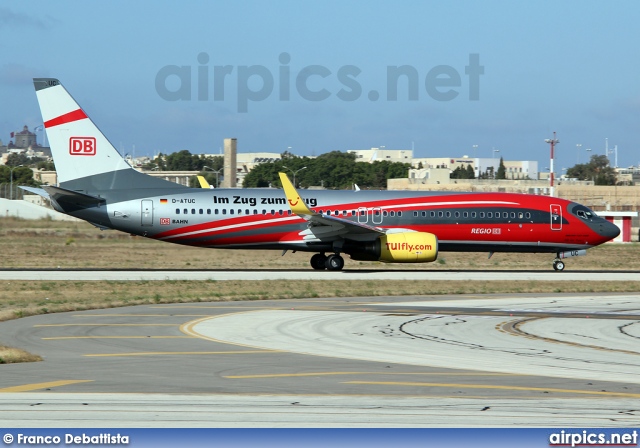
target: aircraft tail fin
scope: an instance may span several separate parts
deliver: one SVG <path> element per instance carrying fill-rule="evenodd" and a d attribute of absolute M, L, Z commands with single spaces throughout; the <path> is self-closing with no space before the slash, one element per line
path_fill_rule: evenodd
<path fill-rule="evenodd" d="M 315 213 L 310 210 L 302 199 L 299 195 L 297 191 L 285 173 L 280 172 L 279 175 L 287 200 L 292 211 L 294 213 L 297 215 L 314 215 Z"/>
<path fill-rule="evenodd" d="M 107 139 L 58 80 L 53 78 L 34 78 L 34 85 L 41 112 L 55 163 L 59 184 L 82 178 L 117 171 L 133 169 Z"/>

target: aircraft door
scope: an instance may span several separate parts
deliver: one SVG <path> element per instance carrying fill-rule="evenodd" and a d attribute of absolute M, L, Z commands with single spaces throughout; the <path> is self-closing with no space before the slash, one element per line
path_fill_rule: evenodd
<path fill-rule="evenodd" d="M 357 212 L 358 214 L 358 222 L 361 223 L 367 223 L 368 219 L 368 216 L 367 209 L 363 207 L 359 207 Z"/>
<path fill-rule="evenodd" d="M 562 206 L 555 204 L 551 204 L 550 207 L 551 216 L 550 220 L 551 230 L 562 230 Z"/>
<path fill-rule="evenodd" d="M 153 200 L 141 200 L 141 226 L 153 226 Z"/>

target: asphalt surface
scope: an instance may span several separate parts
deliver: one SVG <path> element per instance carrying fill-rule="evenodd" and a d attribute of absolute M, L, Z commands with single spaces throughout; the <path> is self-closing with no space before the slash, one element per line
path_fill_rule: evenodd
<path fill-rule="evenodd" d="M 36 316 L 0 323 L 0 342 L 42 355 L 44 362 L 0 365 L 0 420 L 9 426 L 325 426 L 556 426 L 560 425 L 609 426 L 636 426 L 640 414 L 636 405 L 640 396 L 640 293 L 607 296 L 593 295 L 532 295 L 345 298 L 153 305 Z"/>
<path fill-rule="evenodd" d="M 0 280 L 91 281 L 103 280 L 110 281 L 196 280 L 234 281 L 243 280 L 377 280 L 406 280 L 491 281 L 501 280 L 520 281 L 640 281 L 640 271 L 578 271 L 566 270 L 558 273 L 551 268 L 547 271 L 499 270 L 484 271 L 480 270 L 402 270 L 366 269 L 335 271 L 315 271 L 309 268 L 298 270 L 164 270 L 142 269 L 138 270 L 78 269 L 0 269 Z"/>

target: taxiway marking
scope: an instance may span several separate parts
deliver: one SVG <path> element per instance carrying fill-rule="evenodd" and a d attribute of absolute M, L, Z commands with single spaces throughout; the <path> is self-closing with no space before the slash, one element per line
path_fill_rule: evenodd
<path fill-rule="evenodd" d="M 184 335 L 182 336 L 74 336 L 52 337 L 45 337 L 40 339 L 45 340 L 58 340 L 81 339 L 176 339 L 181 338 L 188 339 L 192 339 L 195 337 L 191 336 Z"/>
<path fill-rule="evenodd" d="M 23 385 L 4 388 L 0 389 L 0 393 L 7 393 L 26 392 L 68 385 L 88 382 L 92 382 L 94 380 L 62 380 L 58 381 L 27 384 Z"/>
<path fill-rule="evenodd" d="M 299 377 L 320 376 L 345 375 L 425 375 L 441 375 L 470 376 L 527 376 L 523 375 L 506 373 L 463 373 L 435 372 L 353 372 L 307 372 L 305 373 L 270 374 L 242 375 L 223 376 L 224 378 L 233 379 L 274 378 Z"/>
<path fill-rule="evenodd" d="M 252 354 L 275 353 L 280 353 L 280 351 L 274 350 L 247 350 L 243 351 L 222 351 L 200 352 L 142 352 L 122 353 L 100 354 L 85 354 L 86 357 L 115 357 L 138 356 L 159 356 L 168 355 L 172 356 L 175 355 L 221 355 Z"/>

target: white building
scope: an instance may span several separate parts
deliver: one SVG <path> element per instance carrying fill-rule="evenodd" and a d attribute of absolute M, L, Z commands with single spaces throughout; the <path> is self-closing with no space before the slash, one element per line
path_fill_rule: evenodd
<path fill-rule="evenodd" d="M 375 161 L 384 161 L 406 163 L 412 164 L 413 158 L 413 150 L 397 150 L 385 149 L 385 147 L 381 147 L 377 148 L 373 148 L 366 150 L 349 150 L 346 152 L 356 154 L 356 162 L 364 162 L 371 163 Z"/>

